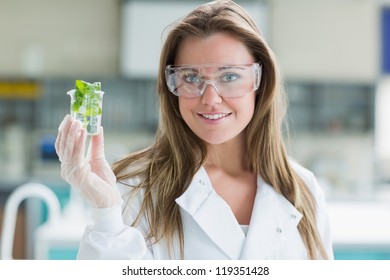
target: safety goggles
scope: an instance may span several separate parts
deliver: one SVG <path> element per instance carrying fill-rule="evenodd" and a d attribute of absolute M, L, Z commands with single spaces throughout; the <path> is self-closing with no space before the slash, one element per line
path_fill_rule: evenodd
<path fill-rule="evenodd" d="M 178 66 L 168 65 L 165 69 L 165 76 L 167 85 L 170 92 L 177 96 L 180 96 L 184 98 L 196 98 L 203 95 L 204 92 L 208 85 L 212 86 L 220 96 L 227 98 L 232 98 L 244 96 L 246 94 L 255 91 L 259 88 L 261 77 L 261 66 L 258 62 L 253 64 L 237 65 L 182 65 Z"/>

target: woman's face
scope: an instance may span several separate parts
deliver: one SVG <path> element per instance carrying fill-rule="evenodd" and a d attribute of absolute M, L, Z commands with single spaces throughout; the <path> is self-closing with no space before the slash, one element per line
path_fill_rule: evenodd
<path fill-rule="evenodd" d="M 244 136 L 243 131 L 250 121 L 254 113 L 255 101 L 255 92 L 250 92 L 240 97 L 230 98 L 221 97 L 213 85 L 207 85 L 202 95 L 195 98 L 185 98 L 179 95 L 179 106 L 180 112 L 185 122 L 193 132 L 207 143 L 212 144 L 221 144 L 233 140 L 244 141 Z M 206 38 L 190 37 L 182 41 L 179 47 L 175 61 L 175 65 L 189 64 L 194 65 L 204 64 L 233 65 L 251 64 L 255 62 L 247 48 L 242 42 L 227 34 L 221 33 L 217 33 Z M 206 73 L 206 79 L 210 79 Z"/>

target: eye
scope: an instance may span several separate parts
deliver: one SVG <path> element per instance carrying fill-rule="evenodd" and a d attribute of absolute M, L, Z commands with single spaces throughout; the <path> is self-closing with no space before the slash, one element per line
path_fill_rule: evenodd
<path fill-rule="evenodd" d="M 188 83 L 200 83 L 202 82 L 200 77 L 197 74 L 193 73 L 187 73 L 183 75 L 183 80 Z"/>
<path fill-rule="evenodd" d="M 233 73 L 225 73 L 221 78 L 222 81 L 225 82 L 230 82 L 235 81 L 241 77 L 237 74 Z"/>

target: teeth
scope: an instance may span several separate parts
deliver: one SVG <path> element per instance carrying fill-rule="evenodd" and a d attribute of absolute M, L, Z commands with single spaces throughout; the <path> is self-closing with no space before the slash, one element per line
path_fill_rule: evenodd
<path fill-rule="evenodd" d="M 229 114 L 202 114 L 202 115 L 204 118 L 214 120 L 226 117 Z"/>

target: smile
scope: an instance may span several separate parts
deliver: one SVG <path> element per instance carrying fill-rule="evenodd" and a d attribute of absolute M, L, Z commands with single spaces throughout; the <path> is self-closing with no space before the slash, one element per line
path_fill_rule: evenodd
<path fill-rule="evenodd" d="M 200 114 L 202 117 L 210 120 L 216 120 L 224 118 L 229 115 L 231 114 L 222 113 L 218 113 L 220 114 Z"/>

